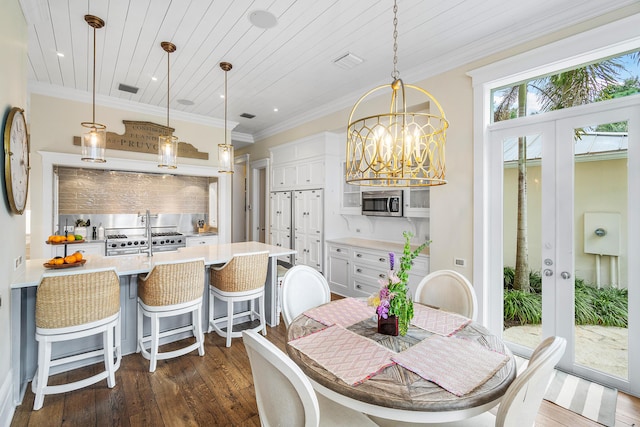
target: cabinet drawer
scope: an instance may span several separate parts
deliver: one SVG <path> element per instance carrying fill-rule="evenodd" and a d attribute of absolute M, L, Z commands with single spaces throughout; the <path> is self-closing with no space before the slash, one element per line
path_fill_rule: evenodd
<path fill-rule="evenodd" d="M 343 257 L 347 258 L 351 256 L 351 250 L 349 247 L 341 246 L 329 245 L 328 248 L 328 255 L 330 256 L 334 256 Z"/>
<path fill-rule="evenodd" d="M 366 252 L 355 249 L 354 252 L 354 258 L 356 262 L 361 263 L 365 263 L 370 264 L 373 266 L 377 266 L 385 271 L 389 269 L 389 257 L 388 253 L 384 253 Z"/>
<path fill-rule="evenodd" d="M 380 288 L 377 282 L 373 283 L 368 281 L 355 278 L 352 281 L 352 287 L 353 291 L 357 297 L 368 297 L 378 292 Z M 372 306 L 372 315 L 375 315 L 375 310 Z"/>
<path fill-rule="evenodd" d="M 416 274 L 420 274 L 424 275 L 428 274 L 429 268 L 429 263 L 428 258 L 419 256 L 412 261 L 412 265 L 411 272 L 415 272 Z"/>
<path fill-rule="evenodd" d="M 379 287 L 378 280 L 387 278 L 388 270 L 384 270 L 368 265 L 355 262 L 352 267 L 352 271 L 353 277 L 357 277 L 363 280 L 371 282 L 374 286 Z"/>

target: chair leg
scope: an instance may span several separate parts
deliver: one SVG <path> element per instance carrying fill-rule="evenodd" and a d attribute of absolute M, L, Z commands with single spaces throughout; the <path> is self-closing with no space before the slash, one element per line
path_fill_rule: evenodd
<path fill-rule="evenodd" d="M 109 327 L 103 333 L 103 343 L 104 359 L 105 369 L 108 373 L 107 379 L 107 383 L 109 388 L 113 388 L 115 385 L 115 368 L 113 354 L 114 356 L 114 331 L 115 327 Z"/>
<path fill-rule="evenodd" d="M 255 320 L 255 312 L 256 314 L 255 305 L 255 299 L 251 299 L 250 304 L 250 320 L 253 321 Z"/>
<path fill-rule="evenodd" d="M 144 318 L 141 306 L 140 307 L 140 303 L 138 300 L 137 309 L 137 340 L 136 353 L 140 353 L 142 345 L 143 333 L 143 328 Z"/>
<path fill-rule="evenodd" d="M 263 328 L 262 332 L 263 336 L 267 335 L 266 325 L 265 310 L 264 297 L 264 293 L 260 295 L 259 300 L 259 308 L 260 312 L 259 314 L 260 318 L 260 322 Z"/>
<path fill-rule="evenodd" d="M 208 328 L 207 333 L 209 333 L 213 331 L 213 327 L 212 325 L 214 321 L 214 315 L 215 297 L 214 295 L 210 290 L 209 295 L 209 307 Z"/>
<path fill-rule="evenodd" d="M 227 318 L 226 341 L 226 347 L 230 347 L 231 345 L 232 335 L 231 337 L 232 332 L 233 320 L 233 302 L 230 298 L 227 301 Z"/>
<path fill-rule="evenodd" d="M 44 389 L 47 385 L 51 359 L 51 342 L 46 340 L 38 341 L 38 365 L 35 380 L 35 390 L 34 387 L 34 382 L 32 382 L 32 390 L 35 395 L 33 410 L 38 410 L 42 408 L 44 399 Z"/>
<path fill-rule="evenodd" d="M 155 372 L 157 365 L 157 359 L 159 344 L 159 317 L 153 313 L 151 316 L 151 344 L 150 361 L 150 365 L 149 372 Z"/>
<path fill-rule="evenodd" d="M 196 337 L 196 341 L 200 344 L 198 348 L 198 352 L 200 356 L 204 356 L 204 336 L 202 328 L 201 309 L 202 305 L 198 305 L 198 306 L 192 313 L 192 321 L 194 328 L 194 336 Z"/>

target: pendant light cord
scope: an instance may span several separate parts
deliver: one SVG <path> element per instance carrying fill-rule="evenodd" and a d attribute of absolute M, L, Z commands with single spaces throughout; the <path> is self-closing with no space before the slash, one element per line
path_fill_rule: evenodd
<path fill-rule="evenodd" d="M 95 96 L 96 88 L 95 90 L 96 84 L 96 27 L 93 27 L 93 91 L 92 114 L 92 121 L 95 125 Z"/>
<path fill-rule="evenodd" d="M 171 52 L 167 51 L 167 128 L 169 128 L 169 116 L 170 100 L 169 96 L 170 82 L 170 53 Z"/>
<path fill-rule="evenodd" d="M 224 112 L 224 133 L 225 131 L 224 139 L 224 143 L 227 144 L 227 106 L 228 102 L 227 97 L 227 75 L 228 71 L 226 69 L 225 71 L 225 90 L 224 88 L 225 93 Z"/>
<path fill-rule="evenodd" d="M 397 69 L 397 53 L 398 45 L 397 40 L 398 36 L 397 25 L 398 22 L 397 17 L 397 12 L 398 8 L 397 5 L 397 1 L 394 1 L 394 6 L 393 10 L 394 14 L 393 24 L 394 28 L 393 35 L 394 42 L 393 47 L 394 56 L 393 57 L 393 71 L 391 77 L 395 80 L 399 80 L 399 72 Z"/>

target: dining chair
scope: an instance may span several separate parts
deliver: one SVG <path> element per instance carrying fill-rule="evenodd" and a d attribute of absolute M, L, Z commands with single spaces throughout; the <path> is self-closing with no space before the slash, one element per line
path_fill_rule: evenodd
<path fill-rule="evenodd" d="M 417 288 L 414 299 L 414 302 L 425 304 L 447 311 L 459 314 L 476 321 L 477 313 L 477 299 L 472 285 L 465 277 L 456 271 L 448 270 L 439 270 L 429 274 L 422 279 Z"/>
<path fill-rule="evenodd" d="M 278 426 L 303 426 L 307 427 L 324 426 L 377 426 L 374 422 L 362 413 L 354 411 L 315 393 L 310 381 L 299 367 L 283 352 L 276 346 L 254 331 L 243 331 L 243 340 L 250 362 L 254 384 L 256 399 L 261 425 L 265 427 Z"/>
<path fill-rule="evenodd" d="M 548 337 L 537 346 L 530 359 L 527 367 L 509 386 L 499 405 L 496 415 L 486 412 L 475 417 L 460 421 L 446 423 L 426 424 L 405 423 L 374 417 L 369 417 L 380 426 L 390 426 L 407 427 L 411 426 L 448 427 L 530 427 L 534 426 L 535 420 L 547 388 L 552 377 L 555 366 L 565 352 L 566 346 L 566 339 L 559 337 Z"/>
<path fill-rule="evenodd" d="M 265 299 L 265 285 L 269 262 L 269 251 L 242 254 L 237 254 L 227 263 L 219 267 L 211 267 L 209 308 L 209 332 L 214 331 L 219 335 L 226 338 L 226 347 L 230 347 L 232 338 L 242 337 L 242 331 L 233 332 L 233 323 L 236 318 L 249 316 L 252 321 L 258 316 L 260 324 L 250 329 L 257 331 L 261 329 L 264 336 L 267 332 L 266 327 L 264 297 Z M 227 306 L 226 315 L 218 318 L 215 317 L 215 299 L 225 301 Z M 249 309 L 234 313 L 234 303 L 249 301 Z M 255 303 L 258 299 L 258 311 L 256 311 Z"/>
<path fill-rule="evenodd" d="M 36 324 L 35 338 L 38 343 L 37 368 L 32 384 L 32 390 L 35 395 L 33 410 L 39 410 L 43 405 L 45 395 L 63 393 L 79 389 L 106 379 L 109 388 L 115 387 L 115 374 L 121 363 L 120 298 L 120 282 L 114 267 L 83 272 L 63 272 L 43 274 L 36 292 L 35 320 Z M 97 357 L 102 356 L 104 363 L 104 370 L 90 377 L 58 385 L 48 385 L 50 369 L 59 365 L 68 371 L 79 361 Z M 75 340 L 99 334 L 102 334 L 102 349 L 80 352 L 74 352 L 68 349 L 69 343 L 62 351 L 65 356 L 53 358 L 53 344 Z"/>
<path fill-rule="evenodd" d="M 145 277 L 138 277 L 137 339 L 137 352 L 141 353 L 144 358 L 150 361 L 149 372 L 155 372 L 158 361 L 178 357 L 197 349 L 200 356 L 204 356 L 204 336 L 202 326 L 202 300 L 205 283 L 205 271 L 204 258 L 174 262 L 155 263 L 152 269 Z M 159 352 L 160 338 L 180 334 L 191 331 L 196 341 L 175 351 Z M 191 312 L 191 324 L 186 325 L 160 332 L 160 319 L 181 315 Z M 149 317 L 151 321 L 150 335 L 144 335 L 144 317 Z M 146 348 L 146 343 L 150 343 L 150 349 Z"/>
<path fill-rule="evenodd" d="M 327 281 L 323 275 L 316 270 L 308 266 L 302 265 L 297 265 L 288 270 L 283 279 L 282 290 L 282 313 L 283 319 L 287 328 L 298 315 L 311 308 L 330 302 L 331 298 L 331 292 Z"/>

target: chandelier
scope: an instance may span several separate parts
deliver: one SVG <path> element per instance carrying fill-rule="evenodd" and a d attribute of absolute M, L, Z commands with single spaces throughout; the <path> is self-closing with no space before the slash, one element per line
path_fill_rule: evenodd
<path fill-rule="evenodd" d="M 91 15 L 85 15 L 84 18 L 88 25 L 93 28 L 93 82 L 92 115 L 92 122 L 82 122 L 81 126 L 89 130 L 83 133 L 81 140 L 81 160 L 89 162 L 95 162 L 102 163 L 106 162 L 105 158 L 106 144 L 106 126 L 95 121 L 95 111 L 96 61 L 96 29 L 104 27 L 105 22 L 98 17 Z"/>
<path fill-rule="evenodd" d="M 402 83 L 397 68 L 397 2 L 394 1 L 393 62 L 392 83 L 374 88 L 361 97 L 354 106 L 350 114 L 347 131 L 346 160 L 346 183 L 366 186 L 416 187 L 446 184 L 445 175 L 445 147 L 448 122 L 439 103 L 430 93 L 419 87 Z M 356 119 L 356 112 L 366 98 L 391 88 L 391 97 L 388 111 L 374 115 L 364 115 Z M 418 111 L 407 111 L 407 98 L 410 93 L 412 106 L 418 106 Z M 429 112 L 422 111 L 428 108 Z"/>
<path fill-rule="evenodd" d="M 227 72 L 232 69 L 232 64 L 228 62 L 220 62 L 220 68 L 225 72 L 224 87 L 224 143 L 218 145 L 218 154 L 219 168 L 218 172 L 223 173 L 234 173 L 234 149 L 233 145 L 228 143 L 227 126 Z"/>
<path fill-rule="evenodd" d="M 173 130 L 169 125 L 169 112 L 170 98 L 169 94 L 170 82 L 170 54 L 176 50 L 176 46 L 172 43 L 168 42 L 161 42 L 161 46 L 167 53 L 167 123 L 166 128 L 167 134 L 158 137 L 158 167 L 173 169 L 177 169 L 178 139 L 179 138 L 173 135 Z"/>

